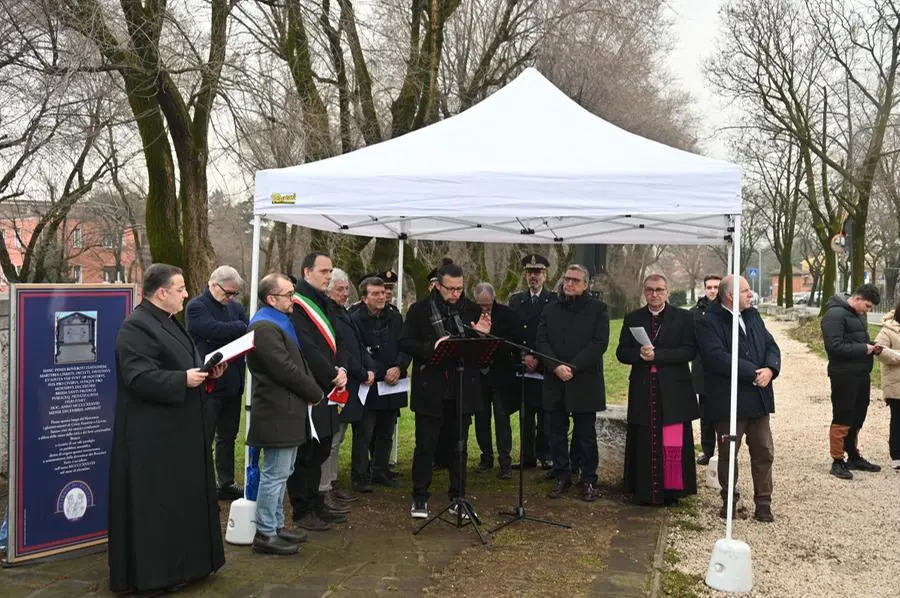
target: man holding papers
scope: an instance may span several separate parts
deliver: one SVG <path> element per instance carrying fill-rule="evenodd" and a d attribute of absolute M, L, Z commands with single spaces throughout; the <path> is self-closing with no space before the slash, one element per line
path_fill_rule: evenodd
<path fill-rule="evenodd" d="M 676 503 L 679 497 L 697 493 L 692 427 L 691 421 L 700 417 L 698 403 L 694 393 L 689 365 L 697 351 L 691 312 L 668 305 L 667 279 L 661 274 L 654 274 L 644 279 L 643 288 L 646 305 L 625 316 L 617 352 L 618 361 L 632 366 L 629 384 L 626 446 L 624 476 L 626 491 L 632 493 L 637 503 L 655 505 Z"/>
<path fill-rule="evenodd" d="M 293 285 L 285 275 L 271 274 L 260 280 L 258 296 L 261 306 L 250 323 L 255 335 L 256 349 L 248 357 L 248 365 L 253 377 L 250 422 L 246 444 L 264 449 L 257 499 L 256 520 L 257 531 L 253 541 L 254 552 L 283 555 L 294 554 L 306 537 L 304 532 L 287 528 L 284 521 L 283 500 L 287 479 L 294 470 L 298 447 L 315 443 L 307 434 L 308 405 L 324 403 L 324 394 L 313 377 L 301 351 L 301 345 L 289 316 L 294 308 L 292 301 Z"/>
<path fill-rule="evenodd" d="M 351 476 L 354 490 L 363 491 L 370 489 L 369 483 L 394 487 L 397 483 L 389 467 L 389 461 L 398 410 L 407 405 L 407 391 L 401 388 L 401 380 L 405 383 L 410 360 L 409 356 L 401 352 L 399 347 L 403 321 L 400 311 L 388 309 L 385 286 L 379 277 L 368 277 L 360 282 L 359 293 L 363 307 L 351 314 L 360 331 L 364 347 L 375 363 L 375 383 L 369 390 L 361 422 L 353 431 L 353 450 Z M 374 446 L 370 467 L 369 446 L 374 438 Z"/>
<path fill-rule="evenodd" d="M 336 336 L 334 325 L 336 305 L 325 295 L 332 277 L 333 268 L 331 258 L 321 253 L 311 253 L 304 258 L 302 264 L 302 280 L 298 281 L 293 298 L 294 306 L 291 319 L 300 342 L 303 354 L 317 383 L 326 396 L 346 393 L 347 378 L 345 366 L 346 354 L 342 341 Z M 319 489 L 322 465 L 330 454 L 333 435 L 337 432 L 339 423 L 337 411 L 332 401 L 324 401 L 312 409 L 311 421 L 320 440 L 305 444 L 298 452 L 295 470 L 287 482 L 295 522 L 306 530 L 319 531 L 330 529 L 330 523 L 346 522 L 346 516 L 328 508 Z"/>
<path fill-rule="evenodd" d="M 238 272 L 232 266 L 220 266 L 211 273 L 207 290 L 187 303 L 185 321 L 187 329 L 202 357 L 246 334 L 248 323 L 244 308 L 237 299 L 243 282 Z M 210 440 L 215 433 L 215 462 L 217 482 L 217 499 L 222 500 L 232 500 L 242 496 L 244 491 L 234 483 L 234 446 L 239 427 L 244 383 L 244 358 L 240 357 L 231 362 L 222 377 L 212 383 L 205 405 L 205 413 L 208 433 Z"/>

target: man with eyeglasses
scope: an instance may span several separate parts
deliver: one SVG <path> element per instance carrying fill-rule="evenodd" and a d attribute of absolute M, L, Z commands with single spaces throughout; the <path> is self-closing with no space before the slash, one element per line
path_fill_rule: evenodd
<path fill-rule="evenodd" d="M 608 346 L 609 336 L 609 318 L 606 304 L 589 293 L 590 279 L 586 267 L 576 264 L 567 266 L 563 279 L 562 294 L 559 301 L 547 305 L 542 314 L 536 337 L 537 350 L 550 358 L 546 360 L 543 393 L 543 407 L 547 411 L 548 433 L 555 485 L 547 497 L 561 498 L 572 487 L 572 472 L 567 438 L 570 415 L 573 421 L 573 444 L 577 445 L 581 460 L 580 497 L 589 503 L 600 497 L 597 488 L 598 447 L 595 427 L 597 411 L 605 410 L 605 389 L 603 369 L 603 356 Z"/>
<path fill-rule="evenodd" d="M 698 355 L 691 363 L 691 371 L 694 391 L 697 395 L 700 409 L 700 425 L 702 454 L 697 460 L 698 465 L 708 465 L 714 455 L 716 442 L 715 424 L 706 414 L 705 406 L 707 401 L 704 391 L 702 363 Z M 716 299 L 721 277 L 713 274 L 704 277 L 704 295 L 700 297 L 695 306 L 690 310 L 695 321 L 703 317 L 710 303 Z"/>
<path fill-rule="evenodd" d="M 437 273 L 437 284 L 428 297 L 410 306 L 400 339 L 400 350 L 413 358 L 413 368 L 410 407 L 415 415 L 415 446 L 412 469 L 412 498 L 411 517 L 424 519 L 428 517 L 428 501 L 435 453 L 442 452 L 449 466 L 450 482 L 448 493 L 450 500 L 461 495 L 465 484 L 466 467 L 459 471 L 457 453 L 452 452 L 459 437 L 463 438 L 462 453 L 464 464 L 467 458 L 466 441 L 471 415 L 480 404 L 480 373 L 478 369 L 464 372 L 462 393 L 463 431 L 459 430 L 458 414 L 456 406 L 458 378 L 455 368 L 429 365 L 429 361 L 438 343 L 452 336 L 476 336 L 480 332 L 491 332 L 491 318 L 482 314 L 481 309 L 464 295 L 464 280 L 462 267 L 451 262 L 441 266 Z M 442 429 L 446 442 L 440 442 Z"/>
<path fill-rule="evenodd" d="M 187 330 L 193 339 L 201 356 L 206 355 L 245 334 L 248 329 L 248 322 L 243 305 L 237 300 L 243 281 L 236 269 L 230 266 L 224 265 L 215 269 L 210 276 L 207 290 L 187 303 L 185 321 Z M 215 433 L 215 460 L 217 480 L 217 496 L 219 500 L 233 500 L 243 495 L 243 490 L 234 483 L 234 445 L 239 428 L 244 384 L 244 357 L 232 361 L 222 377 L 216 381 L 212 390 L 207 396 L 205 413 L 210 443 Z"/>
<path fill-rule="evenodd" d="M 646 306 L 627 314 L 624 319 L 616 355 L 620 362 L 632 366 L 629 381 L 626 446 L 624 470 L 625 490 L 634 495 L 636 503 L 651 505 L 673 505 L 681 497 L 697 493 L 697 487 L 692 426 L 691 422 L 699 416 L 698 403 L 692 387 L 689 364 L 697 352 L 692 313 L 669 305 L 667 279 L 661 274 L 652 274 L 644 280 L 643 289 Z M 642 329 L 648 338 L 639 342 L 633 331 L 636 327 Z"/>

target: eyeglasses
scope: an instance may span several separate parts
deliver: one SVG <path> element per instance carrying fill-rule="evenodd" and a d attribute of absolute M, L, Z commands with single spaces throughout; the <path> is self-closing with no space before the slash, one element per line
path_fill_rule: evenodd
<path fill-rule="evenodd" d="M 269 295 L 271 296 L 289 298 L 293 295 L 293 291 L 288 291 L 284 293 L 273 293 Z"/>
<path fill-rule="evenodd" d="M 235 297 L 239 296 L 240 292 L 239 290 L 231 291 L 225 289 L 221 284 L 217 283 L 215 283 L 218 288 L 223 292 L 226 297 Z"/>
<path fill-rule="evenodd" d="M 464 289 L 463 287 L 452 287 L 446 286 L 441 283 L 438 283 L 441 287 L 448 291 L 448 292 L 456 294 L 457 293 L 462 293 Z"/>
<path fill-rule="evenodd" d="M 569 284 L 579 284 L 585 282 L 585 278 L 564 277 L 564 283 Z"/>
<path fill-rule="evenodd" d="M 645 294 L 662 294 L 666 292 L 667 292 L 667 288 L 649 288 L 649 287 L 644 289 Z"/>

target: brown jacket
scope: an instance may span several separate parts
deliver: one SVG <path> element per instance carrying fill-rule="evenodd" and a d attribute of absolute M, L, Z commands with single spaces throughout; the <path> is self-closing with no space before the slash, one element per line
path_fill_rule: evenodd
<path fill-rule="evenodd" d="M 885 347 L 881 354 L 876 357 L 881 364 L 882 386 L 885 399 L 895 399 L 900 400 L 900 324 L 895 319 L 893 311 L 884 316 L 884 325 L 875 340 L 875 344 Z"/>

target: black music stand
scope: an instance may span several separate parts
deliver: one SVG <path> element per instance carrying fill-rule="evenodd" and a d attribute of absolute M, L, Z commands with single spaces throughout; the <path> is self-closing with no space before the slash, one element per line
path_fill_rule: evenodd
<path fill-rule="evenodd" d="M 571 529 L 571 525 L 544 519 L 528 516 L 525 509 L 523 492 L 524 474 L 525 469 L 521 464 L 524 453 L 524 436 L 523 432 L 525 424 L 524 418 L 525 406 L 525 389 L 526 379 L 525 356 L 531 354 L 543 357 L 547 360 L 553 360 L 549 357 L 534 351 L 525 346 L 503 339 L 506 344 L 521 349 L 520 359 L 517 369 L 517 374 L 520 380 L 519 435 L 520 436 L 519 449 L 520 460 L 518 490 L 518 501 L 512 511 L 502 511 L 498 513 L 512 518 L 489 530 L 489 533 L 494 533 L 511 524 L 520 521 L 528 521 L 550 525 L 568 529 Z"/>
<path fill-rule="evenodd" d="M 458 477 L 460 485 L 459 496 L 455 497 L 442 509 L 412 533 L 417 534 L 437 519 L 453 525 L 454 523 L 445 519 L 441 516 L 452 508 L 456 506 L 456 528 L 460 529 L 468 524 L 472 525 L 483 545 L 487 543 L 480 527 L 480 521 L 472 506 L 465 497 L 465 485 L 463 481 L 463 473 L 466 466 L 463 460 L 465 441 L 464 437 L 462 399 L 465 368 L 480 369 L 488 366 L 502 341 L 494 338 L 450 338 L 438 343 L 428 363 L 429 366 L 449 366 L 454 363 L 457 374 L 456 408 L 458 420 L 457 457 Z"/>

